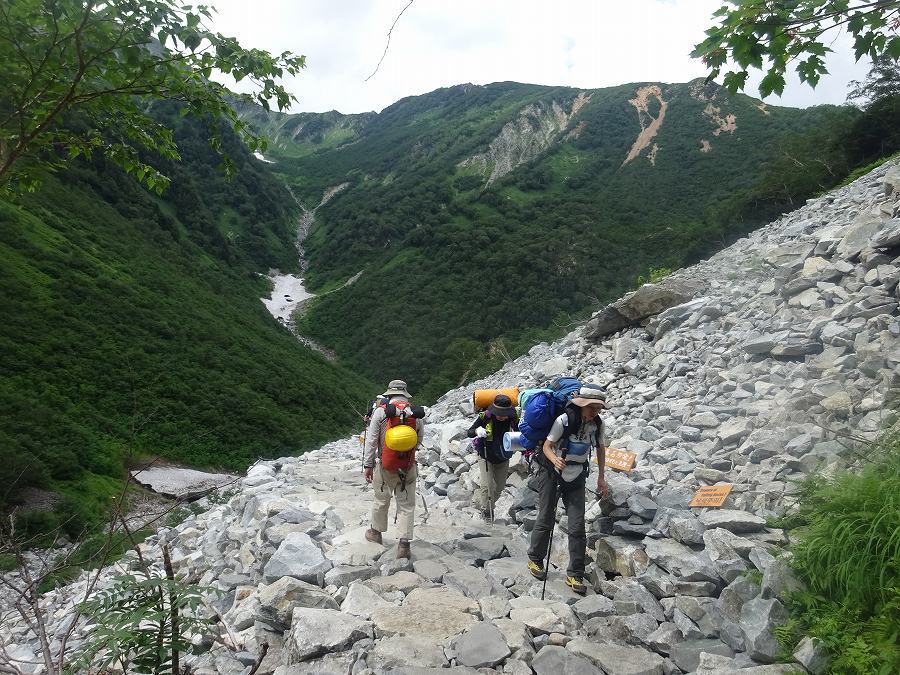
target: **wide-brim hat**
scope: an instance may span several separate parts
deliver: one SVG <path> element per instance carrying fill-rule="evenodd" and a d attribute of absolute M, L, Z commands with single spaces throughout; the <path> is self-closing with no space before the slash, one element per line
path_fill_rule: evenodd
<path fill-rule="evenodd" d="M 605 389 L 596 385 L 585 384 L 581 388 L 577 395 L 572 399 L 572 403 L 580 407 L 584 407 L 592 405 L 600 405 L 605 409 L 609 407 L 606 402 L 607 394 Z"/>
<path fill-rule="evenodd" d="M 387 389 L 381 396 L 403 396 L 409 398 L 410 396 L 408 391 L 406 382 L 402 380 L 391 380 Z"/>
<path fill-rule="evenodd" d="M 496 395 L 493 403 L 488 408 L 492 416 L 507 417 L 514 417 L 516 414 L 516 410 L 512 403 L 511 399 L 505 393 Z"/>

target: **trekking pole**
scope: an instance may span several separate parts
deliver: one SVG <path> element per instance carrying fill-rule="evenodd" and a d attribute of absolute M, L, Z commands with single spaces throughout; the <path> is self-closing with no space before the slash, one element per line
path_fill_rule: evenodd
<path fill-rule="evenodd" d="M 486 491 L 488 496 L 488 506 L 489 522 L 493 527 L 493 520 L 494 516 L 493 511 L 493 500 L 492 485 L 493 481 L 488 464 L 487 453 L 485 450 L 484 466 L 485 466 Z"/>
<path fill-rule="evenodd" d="M 550 561 L 552 550 L 553 538 L 555 530 L 557 507 L 562 478 L 562 473 L 558 472 L 552 470 L 555 479 L 553 505 L 553 519 L 551 525 L 550 537 L 548 546 L 547 563 L 543 582 L 541 600 L 544 600 L 548 576 L 551 563 Z M 564 448 L 561 459 L 565 460 L 568 450 L 568 448 Z"/>

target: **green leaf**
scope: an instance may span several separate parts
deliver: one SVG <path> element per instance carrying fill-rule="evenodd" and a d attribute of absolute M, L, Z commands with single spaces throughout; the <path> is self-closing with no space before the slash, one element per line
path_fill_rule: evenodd
<path fill-rule="evenodd" d="M 785 79 L 783 73 L 771 68 L 762 80 L 759 87 L 761 97 L 764 98 L 774 93 L 780 96 L 783 92 L 785 84 Z"/>

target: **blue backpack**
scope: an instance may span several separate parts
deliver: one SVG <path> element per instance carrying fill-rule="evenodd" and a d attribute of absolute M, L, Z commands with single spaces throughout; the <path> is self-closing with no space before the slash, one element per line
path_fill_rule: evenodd
<path fill-rule="evenodd" d="M 547 388 L 525 390 L 520 394 L 519 401 L 522 411 L 519 423 L 519 430 L 522 434 L 522 445 L 528 450 L 533 450 L 546 439 L 555 419 L 564 412 L 566 405 L 581 388 L 582 384 L 578 379 L 567 377 L 556 378 Z"/>

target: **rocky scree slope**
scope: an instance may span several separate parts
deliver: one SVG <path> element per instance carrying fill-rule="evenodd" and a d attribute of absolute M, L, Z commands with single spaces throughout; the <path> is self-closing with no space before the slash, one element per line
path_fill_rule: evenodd
<path fill-rule="evenodd" d="M 354 437 L 304 455 L 260 463 L 250 468 L 235 496 L 142 543 L 145 559 L 159 560 L 161 544 L 169 544 L 176 573 L 221 591 L 209 600 L 239 641 L 239 651 L 201 640 L 201 654 L 186 658 L 194 673 L 237 675 L 248 671 L 262 642 L 271 645 L 259 673 L 427 673 L 451 666 L 458 673 L 605 673 L 612 675 L 821 672 L 823 656 L 809 640 L 795 652 L 796 664 L 773 663 L 780 649 L 772 630 L 788 618 L 781 598 L 796 584 L 787 567 L 784 532 L 767 526 L 767 517 L 790 509 L 799 477 L 848 465 L 852 453 L 843 436 L 875 437 L 900 388 L 900 290 L 900 166 L 894 163 L 815 201 L 656 286 L 645 286 L 599 313 L 592 322 L 552 345 L 542 344 L 474 386 L 533 385 L 564 372 L 608 386 L 612 408 L 607 414 L 612 446 L 637 453 L 637 466 L 628 474 L 609 471 L 610 503 L 590 502 L 587 512 L 591 558 L 588 596 L 576 597 L 564 585 L 566 516 L 560 511 L 546 601 L 525 568 L 525 553 L 537 498 L 521 465 L 510 475 L 493 524 L 481 523 L 470 503 L 479 476 L 463 435 L 471 417 L 470 386 L 450 392 L 431 408 L 420 461 L 420 499 L 412 561 L 395 560 L 395 532 L 387 532 L 384 546 L 363 540 L 370 500 L 359 470 L 359 445 Z M 45 595 L 49 616 L 62 624 L 87 583 L 83 580 Z M 735 486 L 723 508 L 691 510 L 687 505 L 696 488 L 723 482 Z M 12 653 L 31 660 L 39 649 L 35 636 L 23 625 L 5 624 L 1 637 Z"/>

